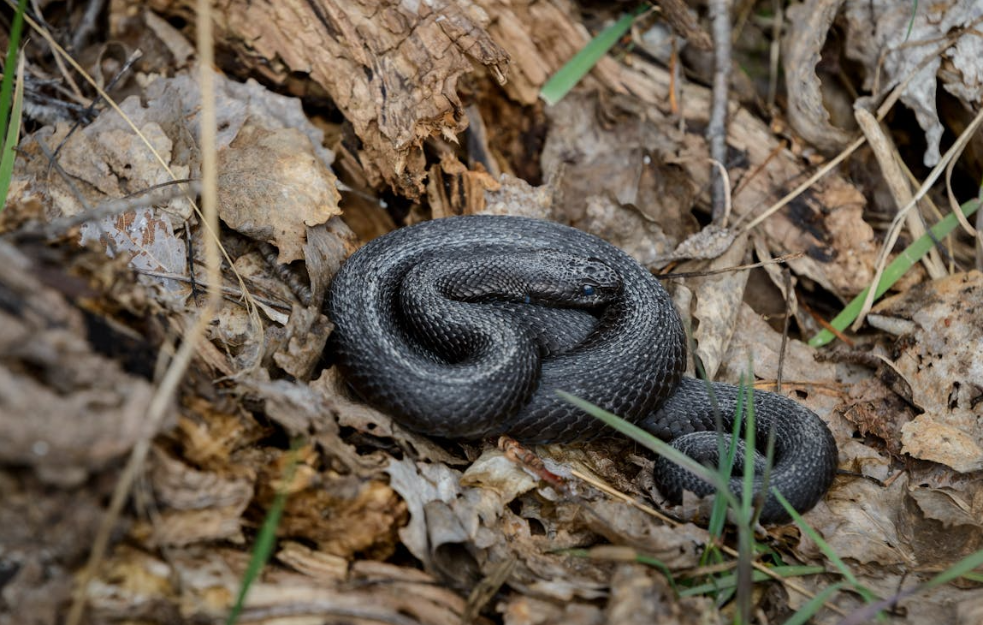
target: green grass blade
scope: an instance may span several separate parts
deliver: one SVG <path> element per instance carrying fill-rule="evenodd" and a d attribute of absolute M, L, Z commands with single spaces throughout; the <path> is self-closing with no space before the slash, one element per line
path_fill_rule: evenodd
<path fill-rule="evenodd" d="M 824 605 L 826 601 L 839 591 L 844 584 L 843 582 L 838 582 L 825 588 L 805 604 L 783 624 L 786 625 L 806 625 Z"/>
<path fill-rule="evenodd" d="M 733 465 L 736 456 L 741 425 L 745 417 L 745 395 L 743 391 L 745 387 L 744 376 L 742 373 L 739 383 L 740 392 L 736 406 L 729 445 L 724 446 L 724 436 L 718 436 L 718 451 L 720 462 L 717 470 L 721 479 L 729 483 Z M 719 496 L 715 498 L 708 526 L 708 530 L 712 536 L 719 539 L 723 537 L 727 516 L 728 507 L 726 498 Z M 705 371 L 700 367 L 700 375 L 707 387 L 708 393 L 713 398 L 713 391 L 712 384 L 705 378 Z M 708 550 L 704 554 L 703 562 L 708 561 L 707 556 L 712 555 L 714 547 L 708 546 Z M 716 414 L 720 415 L 719 406 L 714 399 L 713 406 Z"/>
<path fill-rule="evenodd" d="M 17 64 L 18 53 L 23 25 L 24 10 L 28 0 L 21 0 L 17 5 L 16 11 L 12 22 L 8 48 L 4 68 L 4 74 L 0 89 L 0 137 L 4 136 L 7 130 L 8 116 L 11 111 L 11 98 L 13 86 L 14 73 L 13 69 Z"/>
<path fill-rule="evenodd" d="M 736 508 L 736 499 L 730 494 L 727 481 L 721 479 L 719 474 L 687 456 L 651 434 L 611 413 L 583 400 L 563 391 L 555 391 L 562 399 L 604 422 L 608 426 L 641 444 L 713 485 L 721 493 L 726 493 L 731 504 Z"/>
<path fill-rule="evenodd" d="M 711 583 L 705 583 L 680 590 L 679 597 L 698 596 L 718 592 L 725 589 L 735 588 L 737 581 L 737 574 L 730 573 L 718 577 Z M 826 572 L 822 566 L 797 566 L 795 567 L 784 567 L 780 569 L 773 569 L 773 572 L 784 578 L 801 577 L 808 575 L 822 574 Z M 754 570 L 752 579 L 755 583 L 771 581 L 774 577 L 762 571 Z"/>
<path fill-rule="evenodd" d="M 912 14 L 908 24 L 904 40 L 905 43 L 907 43 L 913 30 L 915 19 L 917 15 L 918 4 L 918 0 L 913 0 L 912 5 Z"/>
<path fill-rule="evenodd" d="M 826 557 L 836 568 L 854 590 L 868 603 L 878 602 L 881 598 L 861 584 L 850 569 L 831 546 L 822 537 L 818 532 L 806 523 L 802 517 L 781 494 L 777 489 L 771 489 L 775 496 L 801 530 L 813 540 Z"/>
<path fill-rule="evenodd" d="M 268 511 L 263 524 L 257 536 L 255 545 L 249 562 L 243 578 L 239 593 L 226 621 L 226 625 L 235 625 L 243 609 L 246 597 L 251 586 L 256 580 L 272 554 L 276 541 L 276 531 L 286 503 L 287 493 L 282 489 L 276 493 L 273 503 Z M 299 444 L 295 442 L 291 449 L 290 455 L 283 479 L 283 484 L 290 484 L 294 477 L 299 459 L 298 452 Z"/>
<path fill-rule="evenodd" d="M 772 489 L 773 494 L 789 514 L 795 523 L 813 540 L 823 553 L 834 565 L 845 579 L 851 584 L 859 586 L 859 582 L 850 569 L 843 561 L 831 546 L 810 526 L 806 523 L 802 517 L 791 505 L 777 489 Z"/>
<path fill-rule="evenodd" d="M 881 614 L 894 607 L 903 599 L 917 595 L 938 586 L 952 581 L 960 577 L 971 577 L 974 569 L 983 565 L 983 549 L 964 558 L 927 582 L 906 590 L 901 591 L 892 596 L 870 604 L 854 612 L 841 622 L 847 625 L 856 625 L 869 622 L 877 614 Z"/>
<path fill-rule="evenodd" d="M 656 569 L 661 572 L 670 585 L 673 591 L 678 594 L 679 590 L 672 572 L 666 564 L 657 558 L 638 553 L 635 561 L 639 563 Z"/>
<path fill-rule="evenodd" d="M 19 77 L 13 97 L 13 105 L 10 111 L 10 122 L 7 128 L 7 132 L 0 150 L 0 213 L 4 209 L 9 188 L 12 177 L 21 124 L 21 115 L 24 87 L 24 61 L 22 57 L 18 66 L 17 73 Z M 11 71 L 4 75 L 11 75 L 15 72 Z"/>
<path fill-rule="evenodd" d="M 752 383 L 745 384 L 742 376 L 739 391 L 742 396 L 746 396 L 746 413 L 743 417 L 745 424 L 745 430 L 744 468 L 742 482 L 741 511 L 745 518 L 751 519 L 753 509 L 755 470 L 754 462 L 757 449 L 757 443 L 756 420 L 753 397 L 754 391 Z M 735 420 L 735 436 L 739 435 L 740 421 Z"/>
<path fill-rule="evenodd" d="M 964 558 L 946 570 L 940 573 L 927 582 L 923 587 L 924 591 L 947 583 L 961 577 L 967 577 L 976 569 L 983 566 L 983 549 Z"/>
<path fill-rule="evenodd" d="M 630 28 L 635 17 L 641 13 L 644 7 L 640 7 L 637 11 L 626 14 L 613 24 L 600 33 L 552 76 L 541 89 L 540 96 L 548 105 L 553 105 L 563 98 L 594 66 Z"/>
<path fill-rule="evenodd" d="M 882 295 L 934 246 L 934 241 L 943 239 L 959 224 L 955 214 L 949 214 L 930 229 L 931 234 L 925 234 L 910 245 L 887 266 L 875 291 L 875 299 Z M 854 321 L 862 308 L 869 287 L 854 298 L 829 324 L 839 331 L 843 331 Z M 813 347 L 819 347 L 832 341 L 837 336 L 832 332 L 824 329 L 811 339 L 808 344 Z M 981 204 L 978 198 L 963 204 L 960 209 L 967 218 L 975 213 Z"/>

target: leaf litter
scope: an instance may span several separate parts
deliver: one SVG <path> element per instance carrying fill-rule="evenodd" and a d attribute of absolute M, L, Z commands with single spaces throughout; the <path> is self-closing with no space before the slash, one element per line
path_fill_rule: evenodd
<path fill-rule="evenodd" d="M 637 502 L 663 502 L 650 483 L 651 459 L 632 442 L 618 439 L 532 450 L 555 480 L 491 444 L 426 440 L 351 397 L 322 354 L 332 325 L 319 309 L 331 277 L 360 241 L 349 227 L 378 234 L 393 223 L 377 203 L 339 196 L 339 177 L 370 195 L 392 193 L 412 220 L 462 213 L 522 214 L 573 223 L 621 246 L 652 270 L 700 271 L 794 252 L 790 293 L 780 271 L 760 270 L 756 289 L 780 300 L 787 291 L 803 339 L 819 328 L 797 301 L 847 300 L 869 284 L 877 254 L 874 196 L 842 170 L 830 173 L 746 236 L 741 227 L 811 175 L 808 125 L 833 124 L 814 103 L 790 121 L 798 134 L 784 140 L 748 106 L 734 108 L 729 138 L 734 215 L 726 226 L 705 227 L 708 152 L 702 135 L 710 93 L 696 82 L 672 83 L 670 71 L 644 55 L 602 60 L 581 88 L 547 111 L 535 102 L 539 86 L 587 40 L 581 14 L 570 4 L 537 2 L 514 6 L 489 1 L 409 8 L 327 2 L 329 29 L 302 3 L 235 3 L 219 15 L 219 28 L 238 62 L 227 67 L 236 77 L 254 72 L 277 90 L 330 100 L 335 116 L 309 118 L 300 101 L 218 73 L 220 183 L 226 300 L 156 440 L 131 508 L 118 523 L 116 546 L 84 592 L 91 622 L 223 619 L 238 589 L 256 531 L 278 488 L 289 493 L 274 558 L 250 593 L 242 618 L 253 621 L 460 623 L 466 614 L 475 622 L 540 623 L 723 622 L 709 598 L 678 598 L 660 571 L 633 561 L 638 554 L 655 557 L 676 574 L 694 570 L 711 536 L 699 526 L 659 521 Z M 202 230 L 185 194 L 87 223 L 38 245 L 45 224 L 175 180 L 199 178 L 200 94 L 191 73 L 166 69 L 181 57 L 181 34 L 154 14 L 138 12 L 114 23 L 159 40 L 120 107 L 156 150 L 155 156 L 111 108 L 76 130 L 63 119 L 36 129 L 22 139 L 14 184 L 0 223 L 2 319 L 0 339 L 0 517 L 31 520 L 29 536 L 14 531 L 0 535 L 2 618 L 59 621 L 112 486 L 114 468 L 134 445 L 162 351 L 167 354 L 196 310 Z M 822 415 L 838 440 L 844 474 L 806 519 L 871 588 L 883 596 L 981 547 L 981 358 L 978 315 L 983 293 L 979 272 L 959 271 L 900 293 L 874 310 L 902 332 L 858 334 L 849 350 L 821 354 L 761 318 L 770 304 L 750 297 L 748 271 L 667 282 L 710 371 L 733 383 L 752 369 L 767 389 L 782 375 L 782 390 Z M 865 89 L 883 93 L 904 81 L 927 47 L 902 45 L 901 30 L 864 14 L 862 3 L 832 2 L 826 28 L 846 29 L 846 57 L 865 64 Z M 979 38 L 964 36 L 911 80 L 903 100 L 927 130 L 925 160 L 938 150 L 935 128 L 950 121 L 924 99 L 938 76 L 946 90 L 975 111 Z M 905 601 L 896 622 L 971 623 L 981 591 L 966 584 Z M 916 16 L 911 40 L 946 36 L 973 22 L 975 9 L 953 1 Z M 833 84 L 815 71 L 824 39 L 785 42 L 813 48 L 785 58 L 787 76 L 808 76 L 813 98 Z M 804 533 L 775 527 L 770 538 L 790 559 L 823 564 L 823 555 Z M 497 145 L 495 134 L 527 121 L 492 115 L 500 109 L 544 119 L 538 140 Z M 779 600 L 760 605 L 774 620 L 805 603 L 806 595 L 778 586 Z M 306 439 L 292 483 L 281 483 L 289 438 Z M 468 143 L 462 101 L 489 132 Z M 109 349 L 126 339 L 148 354 L 138 363 Z M 543 179 L 509 176 L 523 160 L 538 162 Z M 152 5 L 165 16 L 187 16 L 185 4 L 160 0 Z M 829 580 L 805 577 L 800 584 L 817 591 Z M 950 252 L 966 267 L 965 240 Z M 839 596 L 840 610 L 856 608 L 856 598 Z M 815 622 L 837 622 L 830 610 Z M 609 484 L 628 499 L 610 497 Z"/>

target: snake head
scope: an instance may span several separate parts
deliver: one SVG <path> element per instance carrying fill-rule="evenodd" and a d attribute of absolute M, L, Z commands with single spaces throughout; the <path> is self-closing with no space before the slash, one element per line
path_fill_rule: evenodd
<path fill-rule="evenodd" d="M 536 280 L 530 282 L 525 301 L 559 307 L 582 308 L 592 308 L 606 305 L 618 297 L 622 289 L 622 279 L 616 271 L 599 259 L 579 256 L 553 250 L 540 250 L 535 254 L 538 268 Z"/>

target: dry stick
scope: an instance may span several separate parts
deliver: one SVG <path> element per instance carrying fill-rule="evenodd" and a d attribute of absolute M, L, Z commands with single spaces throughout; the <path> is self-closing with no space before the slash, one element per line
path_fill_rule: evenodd
<path fill-rule="evenodd" d="M 710 149 L 710 158 L 718 163 L 726 164 L 727 160 L 727 128 L 729 80 L 731 65 L 731 42 L 729 2 L 725 0 L 710 0 L 708 7 L 712 20 L 711 26 L 714 45 L 714 71 L 711 110 L 707 130 L 707 139 Z M 711 171 L 711 198 L 713 223 L 725 226 L 725 204 L 731 191 L 717 171 Z"/>
<path fill-rule="evenodd" d="M 202 172 L 203 186 L 201 198 L 205 214 L 205 221 L 212 232 L 219 233 L 218 202 L 217 116 L 215 104 L 214 65 L 214 40 L 211 2 L 207 0 L 197 0 L 198 11 L 197 40 L 199 59 L 199 76 L 202 102 L 201 121 L 201 140 Z M 217 309 L 220 301 L 221 267 L 222 259 L 219 252 L 218 240 L 206 237 L 205 252 L 206 276 L 210 283 L 206 310 L 212 311 Z M 210 321 L 204 313 L 198 318 Z"/>
<path fill-rule="evenodd" d="M 478 622 L 481 610 L 491 601 L 508 580 L 516 566 L 517 561 L 513 556 L 493 565 L 490 572 L 474 586 L 469 594 L 464 612 L 461 619 L 462 624 Z"/>
<path fill-rule="evenodd" d="M 84 570 L 74 593 L 72 605 L 66 621 L 67 625 L 78 625 L 83 615 L 88 587 L 108 547 L 114 525 L 145 462 L 154 434 L 167 413 L 177 389 L 221 300 L 220 279 L 220 257 L 217 238 L 205 237 L 204 244 L 209 285 L 206 303 L 182 343 L 151 400 L 146 419 L 148 433 L 137 441 L 114 491 L 109 507 L 97 533 Z M 202 154 L 202 205 L 204 218 L 213 232 L 218 232 L 217 193 L 216 121 L 212 66 L 214 62 L 210 0 L 198 0 L 198 21 L 197 25 L 199 56 L 200 85 L 202 100 L 200 145 Z"/>
<path fill-rule="evenodd" d="M 874 286 L 879 285 L 883 272 L 887 264 L 888 257 L 895 244 L 900 233 L 901 224 L 910 210 L 924 196 L 945 170 L 949 162 L 961 153 L 973 135 L 983 122 L 983 110 L 981 110 L 956 141 L 944 155 L 909 202 L 898 212 L 888 229 L 888 235 L 879 255 L 872 286 L 868 291 L 864 304 L 851 328 L 854 332 L 861 326 L 872 305 L 876 290 Z"/>
<path fill-rule="evenodd" d="M 673 117 L 679 115 L 679 107 L 680 94 L 679 94 L 681 74 L 681 64 L 676 37 L 670 37 L 672 43 L 669 67 L 669 83 L 668 87 L 670 112 Z M 679 123 L 683 124 L 683 117 L 679 116 Z"/>
<path fill-rule="evenodd" d="M 657 274 L 657 278 L 661 280 L 668 279 L 679 279 L 693 277 L 702 277 L 745 270 L 762 267 L 769 264 L 782 263 L 799 258 L 806 254 L 803 252 L 797 252 L 776 258 L 772 258 L 754 263 L 735 266 L 711 270 L 707 270 L 688 272 L 672 272 L 664 274 Z"/>
<path fill-rule="evenodd" d="M 892 142 L 870 112 L 862 108 L 856 108 L 855 117 L 874 154 L 886 183 L 896 203 L 899 208 L 908 204 L 912 197 L 911 189 L 899 165 L 897 154 Z M 935 280 L 947 274 L 937 250 L 933 247 L 921 260 L 930 276 Z M 915 211 L 910 211 L 906 219 L 906 223 L 913 240 L 917 240 L 927 232 L 920 217 Z"/>
<path fill-rule="evenodd" d="M 717 180 L 721 182 L 721 187 L 724 191 L 722 198 L 723 204 L 723 209 L 722 214 L 718 215 L 715 209 L 715 223 L 718 223 L 722 228 L 726 228 L 732 211 L 731 185 L 728 172 L 722 160 L 710 159 L 711 165 L 717 170 L 718 176 Z"/>
<path fill-rule="evenodd" d="M 201 186 L 198 180 L 182 179 L 170 182 L 158 184 L 116 200 L 107 201 L 85 212 L 68 217 L 56 219 L 45 225 L 43 229 L 47 236 L 52 238 L 74 227 L 90 221 L 97 221 L 107 217 L 125 213 L 140 208 L 199 193 Z M 55 164 L 56 171 L 61 171 L 60 165 Z M 185 185 L 184 187 L 174 185 Z"/>
<path fill-rule="evenodd" d="M 773 0 L 772 38 L 770 48 L 768 90 L 767 94 L 766 109 L 771 115 L 775 109 L 775 103 L 777 95 L 777 87 L 779 71 L 779 65 L 781 58 L 781 30 L 784 23 L 784 7 L 785 3 L 781 0 Z"/>
<path fill-rule="evenodd" d="M 976 269 L 983 271 L 983 236 L 976 236 Z M 976 227 L 978 232 L 983 231 L 983 211 L 979 211 L 976 216 Z"/>
<path fill-rule="evenodd" d="M 74 183 L 72 177 L 68 175 L 57 161 L 55 155 L 41 137 L 35 135 L 35 140 L 44 155 L 48 160 L 49 166 L 55 170 L 69 189 L 74 197 L 83 208 L 85 214 L 92 213 L 92 208 L 84 196 Z"/>
<path fill-rule="evenodd" d="M 310 621 L 313 616 L 320 622 L 325 622 L 322 617 L 332 617 L 329 622 L 352 622 L 381 623 L 389 625 L 419 625 L 419 620 L 406 616 L 400 611 L 388 611 L 373 605 L 356 607 L 348 604 L 343 605 L 331 597 L 298 601 L 290 601 L 274 605 L 259 606 L 243 611 L 240 615 L 239 622 L 296 622 L 298 617 L 308 617 L 304 622 Z"/>
<path fill-rule="evenodd" d="M 198 281 L 194 281 L 191 277 L 183 275 L 149 270 L 137 269 L 132 270 L 138 274 L 163 280 L 171 280 L 177 282 L 192 284 L 209 289 L 209 284 Z M 289 303 L 282 300 L 276 300 L 253 294 L 252 297 L 254 301 L 272 309 L 288 313 L 293 309 Z M 242 291 L 235 287 L 222 285 L 220 289 L 226 301 L 241 305 L 244 298 Z"/>
<path fill-rule="evenodd" d="M 679 522 L 663 514 L 654 508 L 638 502 L 633 498 L 598 479 L 577 469 L 572 468 L 571 475 L 593 486 L 599 490 L 626 503 L 650 516 L 660 519 L 672 525 L 679 526 Z M 792 582 L 776 573 L 770 568 L 752 560 L 752 567 L 807 598 L 815 598 L 815 594 L 796 583 Z M 718 544 L 718 548 L 729 556 L 737 558 L 737 551 L 723 544 Z M 830 603 L 825 603 L 824 606 L 842 616 L 846 615 L 845 611 Z"/>
<path fill-rule="evenodd" d="M 82 17 L 78 24 L 72 37 L 72 48 L 77 51 L 81 49 L 89 40 L 96 28 L 98 18 L 102 13 L 106 0 L 88 0 Z"/>
<path fill-rule="evenodd" d="M 785 315 L 783 327 L 782 338 L 776 375 L 775 390 L 776 393 L 781 393 L 783 371 L 789 335 L 790 321 L 793 314 L 794 294 L 792 289 L 791 274 L 787 266 L 782 269 L 785 288 Z"/>

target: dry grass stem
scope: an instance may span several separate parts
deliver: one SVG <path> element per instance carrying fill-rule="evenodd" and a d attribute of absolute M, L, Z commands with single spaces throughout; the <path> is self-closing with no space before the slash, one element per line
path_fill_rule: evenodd
<path fill-rule="evenodd" d="M 855 117 L 877 160 L 886 183 L 898 207 L 906 206 L 911 203 L 912 195 L 910 186 L 899 164 L 901 159 L 892 141 L 884 132 L 879 123 L 870 112 L 859 107 L 855 112 Z M 932 279 L 942 278 L 946 273 L 937 249 L 932 249 L 929 254 L 923 256 L 922 262 Z M 927 232 L 919 214 L 914 211 L 909 211 L 905 220 L 912 239 L 918 239 Z"/>
<path fill-rule="evenodd" d="M 935 183 L 946 169 L 949 163 L 961 154 L 966 145 L 983 122 L 983 111 L 980 111 L 932 170 L 924 182 L 908 203 L 901 208 L 889 227 L 885 242 L 878 257 L 874 277 L 870 284 L 878 285 L 900 232 L 902 221 L 906 219 L 907 214 Z M 851 328 L 854 332 L 861 326 L 872 305 L 877 288 L 870 288 L 863 306 Z M 956 211 L 958 215 L 962 211 Z"/>

